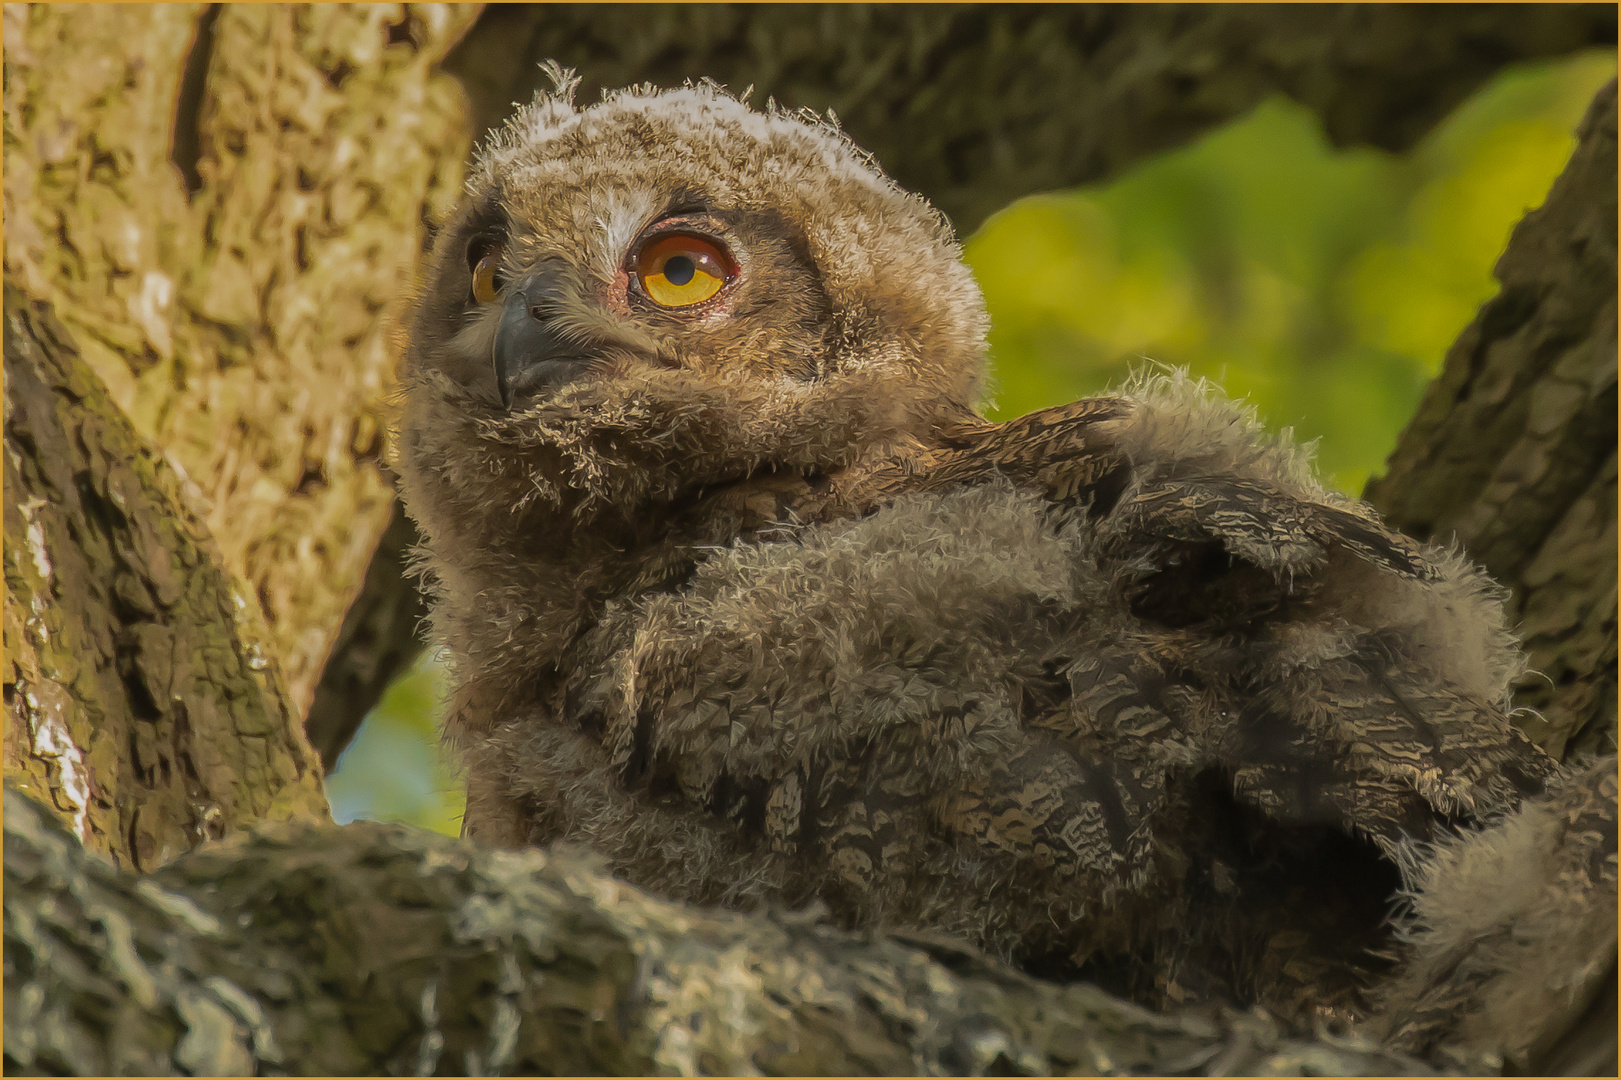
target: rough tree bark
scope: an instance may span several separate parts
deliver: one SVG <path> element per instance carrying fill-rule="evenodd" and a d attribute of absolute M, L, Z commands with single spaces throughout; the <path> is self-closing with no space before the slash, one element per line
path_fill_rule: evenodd
<path fill-rule="evenodd" d="M 842 936 L 809 919 L 697 912 L 634 894 L 568 854 L 491 855 L 406 829 L 324 826 L 317 765 L 297 719 L 390 511 L 375 434 L 389 377 L 388 317 L 429 215 L 451 195 L 467 143 L 457 90 L 433 65 L 472 15 L 412 8 L 6 8 L 6 775 L 40 803 L 6 800 L 6 1071 L 658 1070 L 1405 1071 L 1417 1065 L 1331 1038 L 1292 1038 L 1262 1017 L 1153 1017 L 1090 990 L 1039 984 L 946 944 Z M 718 9 L 707 14 L 538 11 L 544 33 L 494 39 L 573 61 L 551 32 L 610 51 L 600 81 L 686 75 L 689 61 L 730 82 L 751 48 L 782 41 L 773 92 L 790 101 L 795 80 L 876 100 L 889 90 L 849 80 L 862 62 L 933 103 L 943 187 L 908 179 L 970 219 L 973 191 L 1023 193 L 1003 154 L 1028 150 L 1034 185 L 1076 183 L 1157 147 L 1156 123 L 1176 142 L 1282 87 L 1319 108 L 1343 138 L 1404 146 L 1503 61 L 1614 41 L 1613 8 L 1443 9 L 1376 17 L 1343 10 L 1267 44 L 1268 20 L 1240 9 L 948 12 L 944 37 L 896 9 Z M 1562 735 L 1600 730 L 1582 712 L 1614 677 L 1614 591 L 1586 605 L 1592 585 L 1556 562 L 1614 526 L 1614 452 L 1581 477 L 1581 440 L 1548 440 L 1547 409 L 1585 424 L 1614 401 L 1581 341 L 1614 341 L 1614 116 L 1584 130 L 1608 186 L 1560 181 L 1570 200 L 1528 220 L 1500 268 L 1517 304 L 1481 319 L 1455 350 L 1465 402 L 1507 379 L 1502 440 L 1479 504 L 1507 507 L 1532 530 L 1502 557 L 1527 614 L 1549 610 L 1548 654 L 1577 674 L 1558 704 Z M 1019 115 L 1064 115 L 1052 99 L 1074 100 L 1075 137 L 1097 125 L 1091 96 L 1132 123 L 1071 156 L 1058 127 L 1003 144 L 986 135 L 990 58 L 1007 67 L 1024 47 L 1057 64 L 1070 48 L 1087 59 Z M 1452 438 L 1437 389 L 1413 473 Z M 1585 316 L 1582 259 L 1608 259 L 1609 293 Z M 681 19 L 714 17 L 721 28 L 672 54 Z M 1404 69 L 1422 73 L 1359 111 L 1357 93 Z M 369 632 L 344 630 L 386 667 L 386 618 Z M 1475 520 L 1462 505 L 1417 521 L 1438 532 Z M 1377 494 L 1401 514 L 1401 455 Z M 1609 219 L 1585 220 L 1583 198 L 1604 189 Z M 1515 467 L 1513 453 L 1557 464 L 1541 472 Z M 289 818 L 254 838 L 244 825 Z M 1061 35 L 1043 17 L 1082 20 Z M 1590 644 L 1608 625 L 1609 659 Z"/>
<path fill-rule="evenodd" d="M 578 70 L 582 102 L 604 89 L 650 81 L 663 86 L 702 76 L 786 105 L 835 110 L 843 127 L 903 185 L 932 199 L 965 237 L 991 213 L 1023 195 L 1106 179 L 1156 151 L 1184 144 L 1282 91 L 1315 110 L 1334 143 L 1407 150 L 1502 65 L 1615 41 L 1615 11 L 1598 5 L 1201 5 L 957 6 L 821 5 L 490 6 L 447 57 L 446 65 L 467 87 L 479 136 L 544 84 L 538 63 L 550 59 Z M 354 653 L 335 650 L 310 717 L 311 733 L 330 763 L 394 672 L 379 657 L 405 665 L 416 655 L 412 633 L 420 614 L 393 547 L 384 547 L 370 568 L 365 596 L 349 612 L 344 639 L 358 642 Z"/>
<path fill-rule="evenodd" d="M 36 805 L 7 793 L 5 809 L 6 1072 L 247 1075 L 270 1072 L 316 1075 L 502 1074 L 906 1075 L 1159 1074 L 1197 1070 L 1223 1075 L 1381 1075 L 1428 1072 L 1423 1064 L 1351 1039 L 1291 1039 L 1263 1015 L 1157 1016 L 1089 987 L 1044 984 L 947 943 L 918 944 L 835 931 L 804 915 L 747 916 L 662 903 L 610 878 L 579 854 L 483 852 L 432 833 L 367 823 L 341 829 L 271 828 L 200 850 L 143 879 L 115 873 L 93 859 Z"/>
<path fill-rule="evenodd" d="M 180 475 L 144 444 L 42 303 L 27 301 L 7 284 L 5 296 L 5 745 L 5 771 L 21 790 L 53 805 L 85 845 L 137 870 L 150 870 L 202 841 L 266 818 L 327 814 L 318 759 L 309 750 L 257 611 L 227 570 Z"/>
<path fill-rule="evenodd" d="M 1617 425 L 1617 91 L 1613 82 L 1599 94 L 1581 125 L 1579 147 L 1542 206 L 1520 222 L 1495 270 L 1502 287 L 1455 343 L 1380 477 L 1370 483 L 1367 496 L 1397 526 L 1417 537 L 1457 542 L 1514 593 L 1510 609 L 1534 671 L 1517 693 L 1517 702 L 1531 710 L 1520 721 L 1535 740 L 1555 756 L 1611 751 L 1616 747 L 1617 579 L 1616 555 Z"/>
<path fill-rule="evenodd" d="M 422 246 L 426 219 L 442 213 L 455 197 L 468 144 L 463 94 L 436 63 L 477 12 L 455 7 L 188 5 L 101 7 L 12 4 L 5 8 L 5 269 L 29 296 L 49 302 L 136 431 L 207 496 L 206 519 L 230 570 L 262 608 L 296 715 L 303 716 L 335 633 L 392 510 L 392 490 L 381 467 L 396 350 L 390 337 Z"/>

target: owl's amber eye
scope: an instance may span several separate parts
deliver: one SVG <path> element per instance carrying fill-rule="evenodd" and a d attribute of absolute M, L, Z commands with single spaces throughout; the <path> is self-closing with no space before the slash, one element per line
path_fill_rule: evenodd
<path fill-rule="evenodd" d="M 718 293 L 736 273 L 736 267 L 726 249 L 716 242 L 688 234 L 670 234 L 655 238 L 642 249 L 636 258 L 636 272 L 645 293 L 659 305 L 675 308 L 691 306 L 709 299 Z"/>
<path fill-rule="evenodd" d="M 489 303 L 495 300 L 499 289 L 497 274 L 504 249 L 503 245 L 493 242 L 481 247 L 479 252 L 474 253 L 476 257 L 472 265 L 472 290 L 474 299 L 480 303 Z"/>

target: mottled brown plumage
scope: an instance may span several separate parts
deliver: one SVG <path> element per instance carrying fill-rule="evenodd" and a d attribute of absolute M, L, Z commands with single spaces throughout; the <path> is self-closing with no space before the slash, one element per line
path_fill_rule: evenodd
<path fill-rule="evenodd" d="M 1404 1051 L 1455 1062 L 1470 1073 L 1507 1064 L 1511 1072 L 1562 1075 L 1608 1075 L 1616 1072 L 1617 822 L 1617 773 L 1614 755 L 1558 776 L 1546 797 L 1532 801 L 1491 829 L 1448 838 L 1433 847 L 1407 852 L 1412 883 L 1399 931 L 1411 959 L 1394 977 L 1374 989 L 1374 1015 L 1367 1032 Z"/>
<path fill-rule="evenodd" d="M 1262 1000 L 1288 1012 L 1349 1015 L 1379 972 L 1403 851 L 1511 810 L 1555 769 L 1508 721 L 1508 683 L 1520 665 L 1494 585 L 1460 557 L 1392 533 L 1367 506 L 1322 488 L 1298 447 L 1267 435 L 1250 413 L 1178 374 L 1138 380 L 1118 393 L 992 425 L 974 411 L 982 375 L 984 310 L 948 228 L 923 202 L 897 189 L 833 129 L 804 117 L 754 113 L 716 90 L 623 93 L 580 111 L 562 94 L 536 101 L 480 159 L 464 208 L 442 234 L 412 333 L 400 464 L 408 506 L 429 537 L 425 563 L 454 685 L 449 731 L 469 770 L 467 834 L 500 845 L 590 842 L 626 877 L 661 894 L 705 903 L 825 903 L 842 922 L 952 932 L 1048 972 L 1084 973 L 1148 1001 Z M 708 238 L 735 264 L 721 291 L 688 309 L 655 302 L 644 253 L 673 231 Z M 498 294 L 481 296 L 477 275 L 499 264 Z"/>

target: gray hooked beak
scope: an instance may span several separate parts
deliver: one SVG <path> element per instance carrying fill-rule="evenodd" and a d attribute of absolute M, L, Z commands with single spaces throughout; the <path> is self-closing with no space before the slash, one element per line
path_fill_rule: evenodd
<path fill-rule="evenodd" d="M 556 302 L 561 286 L 559 270 L 543 270 L 509 287 L 492 349 L 493 370 L 503 406 L 511 409 L 514 400 L 532 397 L 561 386 L 585 370 L 592 360 L 579 343 L 566 338 L 556 320 Z"/>

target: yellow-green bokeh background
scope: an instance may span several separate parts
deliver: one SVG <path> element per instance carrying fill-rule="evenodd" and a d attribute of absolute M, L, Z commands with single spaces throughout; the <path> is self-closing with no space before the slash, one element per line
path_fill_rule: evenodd
<path fill-rule="evenodd" d="M 1470 99 L 1408 155 L 1331 149 L 1310 112 L 1280 97 L 1187 148 L 1148 161 L 1107 185 L 1022 199 L 993 218 L 966 242 L 966 254 L 984 290 L 990 312 L 995 418 L 1004 419 L 1102 390 L 1147 360 L 1186 367 L 1253 401 L 1268 423 L 1316 441 L 1324 476 L 1344 490 L 1356 493 L 1383 462 L 1452 341 L 1497 288 L 1490 272 L 1515 223 L 1541 201 L 1574 147 L 1574 128 L 1597 89 L 1616 73 L 1616 53 L 1604 51 L 1506 72 Z M 327 782 L 336 818 L 401 820 L 455 835 L 462 809 L 458 783 L 435 745 L 441 687 L 430 658 L 394 685 Z"/>

